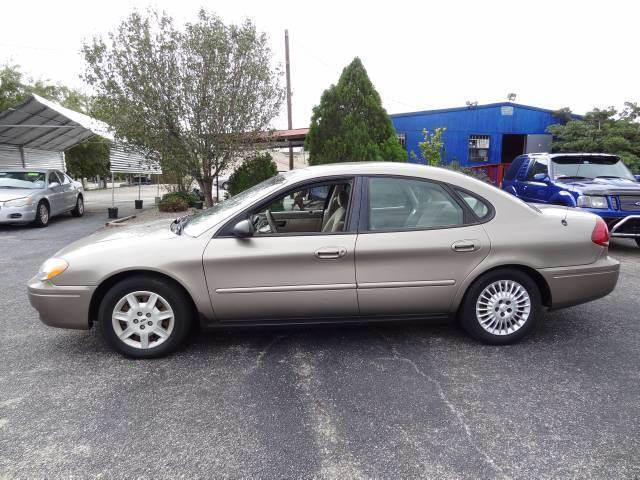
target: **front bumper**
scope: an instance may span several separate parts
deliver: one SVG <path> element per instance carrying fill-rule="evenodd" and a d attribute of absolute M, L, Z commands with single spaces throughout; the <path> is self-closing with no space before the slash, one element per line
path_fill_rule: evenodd
<path fill-rule="evenodd" d="M 576 266 L 547 268 L 538 271 L 545 279 L 549 287 L 551 295 L 551 309 L 557 309 L 585 303 L 605 296 L 612 292 L 616 286 L 619 274 L 620 262 L 608 256 L 604 256 L 592 264 Z"/>
<path fill-rule="evenodd" d="M 0 206 L 0 224 L 27 223 L 34 221 L 36 217 L 36 205 L 28 205 L 30 206 L 16 207 L 10 207 Z"/>
<path fill-rule="evenodd" d="M 30 303 L 39 313 L 40 319 L 44 324 L 55 327 L 86 330 L 90 328 L 89 315 L 89 308 L 92 295 L 96 287 L 92 286 L 57 286 L 48 281 L 43 282 L 35 277 L 28 282 L 28 295 Z"/>
<path fill-rule="evenodd" d="M 611 236 L 625 238 L 623 237 L 640 238 L 640 215 L 630 215 L 621 219 L 617 218 L 613 219 L 609 218 L 604 218 L 609 227 Z"/>

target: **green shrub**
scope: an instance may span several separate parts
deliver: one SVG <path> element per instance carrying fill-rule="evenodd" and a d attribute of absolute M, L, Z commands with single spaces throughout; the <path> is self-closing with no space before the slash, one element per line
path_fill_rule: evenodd
<path fill-rule="evenodd" d="M 181 199 L 186 202 L 188 206 L 194 206 L 199 200 L 196 194 L 190 192 L 180 191 L 175 192 L 171 192 L 163 195 L 162 200 L 169 199 L 167 200 Z"/>
<path fill-rule="evenodd" d="M 269 153 L 262 153 L 251 159 L 247 160 L 234 171 L 229 180 L 229 192 L 231 196 L 235 195 L 271 177 L 277 175 L 277 167 Z"/>
<path fill-rule="evenodd" d="M 180 196 L 176 195 L 169 194 L 164 196 L 158 204 L 158 209 L 163 212 L 179 212 L 187 210 L 189 206 L 186 200 Z"/>

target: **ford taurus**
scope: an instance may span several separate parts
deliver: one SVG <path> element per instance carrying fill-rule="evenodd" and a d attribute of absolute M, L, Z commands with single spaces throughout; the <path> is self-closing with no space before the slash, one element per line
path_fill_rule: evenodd
<path fill-rule="evenodd" d="M 457 318 L 468 333 L 485 344 L 510 344 L 530 333 L 543 308 L 556 309 L 582 303 L 607 295 L 616 287 L 620 263 L 608 256 L 609 232 L 603 219 L 590 213 L 556 206 L 532 206 L 490 185 L 450 170 L 408 164 L 379 162 L 311 167 L 282 173 L 200 213 L 170 222 L 164 220 L 115 230 L 105 229 L 68 246 L 46 261 L 28 286 L 29 298 L 45 325 L 86 330 L 99 321 L 108 344 L 129 357 L 155 357 L 176 350 L 195 321 L 205 329 L 247 326 L 388 321 L 429 318 Z"/>

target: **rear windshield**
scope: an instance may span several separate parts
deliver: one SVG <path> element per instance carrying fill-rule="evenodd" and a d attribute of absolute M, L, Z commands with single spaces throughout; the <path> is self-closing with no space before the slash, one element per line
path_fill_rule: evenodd
<path fill-rule="evenodd" d="M 588 179 L 601 178 L 619 178 L 635 180 L 634 176 L 619 158 L 614 156 L 586 156 L 582 157 L 578 156 L 569 156 L 565 157 L 553 157 L 552 162 L 553 179 L 558 179 L 563 177 L 568 178 L 584 178 Z"/>
<path fill-rule="evenodd" d="M 13 171 L 0 171 L 0 188 L 40 189 L 45 188 L 45 172 L 29 171 L 25 172 L 21 171 L 17 172 Z"/>

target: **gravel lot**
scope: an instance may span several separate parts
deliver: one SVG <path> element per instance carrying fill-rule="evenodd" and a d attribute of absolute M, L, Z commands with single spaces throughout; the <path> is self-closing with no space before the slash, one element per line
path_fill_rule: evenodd
<path fill-rule="evenodd" d="M 107 215 L 96 203 L 81 220 L 67 216 L 52 220 L 50 228 L 0 227 L 0 478 L 192 478 L 196 477 L 401 478 L 609 478 L 640 479 L 640 250 L 629 242 L 616 242 L 611 253 L 623 262 L 620 283 L 613 295 L 590 304 L 548 314 L 530 337 L 516 346 L 496 347 L 478 345 L 449 323 L 370 327 L 287 329 L 208 334 L 191 338 L 187 346 L 169 358 L 150 361 L 130 361 L 108 351 L 97 328 L 87 332 L 58 330 L 42 325 L 28 303 L 24 285 L 45 259 L 66 244 L 103 226 Z"/>

